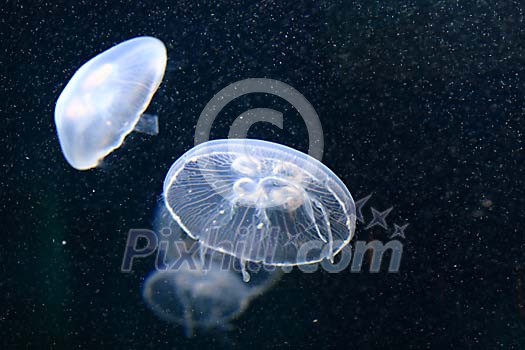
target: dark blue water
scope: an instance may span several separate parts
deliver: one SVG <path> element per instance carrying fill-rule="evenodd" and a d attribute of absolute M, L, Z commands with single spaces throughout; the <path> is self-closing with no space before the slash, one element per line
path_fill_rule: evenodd
<path fill-rule="evenodd" d="M 193 1 L 82 2 L 78 3 L 9 1 L 0 8 L 0 73 L 2 129 L 0 216 L 3 232 L 0 257 L 1 275 L 0 342 L 2 348 L 113 349 L 248 348 L 317 349 L 321 348 L 400 349 L 442 348 L 521 349 L 525 347 L 525 237 L 523 233 L 524 140 L 525 48 L 524 4 L 517 2 L 470 2 L 444 1 L 377 2 L 371 1 L 233 2 L 227 5 Z M 182 328 L 156 318 L 141 300 L 141 285 L 153 265 L 153 259 L 138 259 L 131 274 L 119 272 L 128 229 L 151 226 L 165 174 L 173 161 L 193 146 L 194 129 L 202 109 L 214 94 L 231 83 L 245 78 L 272 78 L 293 86 L 307 98 L 320 116 L 326 145 L 323 162 L 342 179 L 356 199 L 373 194 L 363 211 L 367 222 L 358 224 L 356 240 L 388 242 L 394 224 L 408 224 L 400 272 L 388 274 L 386 265 L 377 273 L 370 273 L 365 262 L 362 273 L 288 273 L 274 288 L 254 302 L 229 332 L 200 333 L 188 340 Z M 61 153 L 53 122 L 54 103 L 74 71 L 94 55 L 122 41 L 140 35 L 158 36 L 168 47 L 168 71 L 148 110 L 160 116 L 160 134 L 156 137 L 134 134 L 97 169 L 81 173 L 68 166 Z M 271 108 L 284 112 L 284 130 L 260 123 L 252 128 L 248 136 L 276 141 L 304 151 L 308 149 L 307 129 L 297 111 L 284 100 L 262 93 L 240 97 L 223 109 L 212 129 L 211 139 L 226 137 L 232 121 L 249 108 Z M 371 207 L 381 211 L 393 206 L 386 230 L 377 226 L 365 229 L 372 218 Z"/>

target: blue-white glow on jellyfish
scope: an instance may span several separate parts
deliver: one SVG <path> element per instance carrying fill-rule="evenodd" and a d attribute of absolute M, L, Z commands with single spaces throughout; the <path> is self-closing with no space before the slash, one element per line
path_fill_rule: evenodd
<path fill-rule="evenodd" d="M 150 37 L 138 37 L 119 44 L 103 52 L 90 60 L 79 68 L 68 83 L 57 100 L 55 111 L 55 122 L 62 151 L 69 164 L 79 170 L 89 169 L 97 166 L 102 159 L 121 145 L 125 137 L 134 130 L 154 135 L 158 133 L 158 124 L 157 117 L 143 114 L 163 78 L 167 60 L 166 48 L 160 40 Z"/>
<path fill-rule="evenodd" d="M 231 255 L 239 259 L 242 266 L 246 261 L 275 266 L 292 266 L 319 262 L 324 259 L 332 260 L 351 240 L 355 232 L 356 213 L 354 200 L 344 183 L 327 167 L 312 157 L 291 148 L 271 142 L 251 139 L 229 139 L 205 142 L 191 149 L 173 163 L 165 179 L 164 186 L 164 199 L 167 209 L 183 230 L 192 238 L 198 240 L 202 247 Z M 321 248 L 316 250 L 304 250 L 313 244 Z M 244 280 L 248 282 L 250 275 L 243 269 Z"/>

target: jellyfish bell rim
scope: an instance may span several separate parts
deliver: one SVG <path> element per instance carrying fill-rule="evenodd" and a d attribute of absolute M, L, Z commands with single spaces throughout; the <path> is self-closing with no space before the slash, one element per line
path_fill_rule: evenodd
<path fill-rule="evenodd" d="M 143 114 L 151 102 L 161 83 L 165 74 L 167 63 L 167 49 L 164 43 L 160 39 L 150 36 L 140 36 L 125 40 L 99 53 L 84 63 L 75 71 L 62 90 L 55 104 L 54 119 L 56 130 L 63 155 L 69 164 L 74 168 L 78 170 L 88 170 L 92 168 L 96 168 L 104 158 L 117 149 L 122 146 L 124 140 L 135 128 Z M 63 120 L 68 103 L 74 95 L 76 88 L 88 77 L 88 73 L 92 67 L 117 51 L 121 50 L 130 45 L 136 44 L 139 41 L 143 47 L 151 47 L 159 53 L 155 57 L 156 65 L 157 69 L 152 77 L 153 84 L 143 105 L 135 112 L 128 116 L 129 124 L 125 127 L 121 127 L 120 132 L 114 139 L 109 147 L 93 152 L 93 156 L 88 159 L 77 160 L 66 147 L 65 136 L 61 136 L 65 120 Z"/>
<path fill-rule="evenodd" d="M 261 259 L 239 258 L 232 252 L 226 250 L 220 247 L 214 247 L 204 241 L 199 239 L 200 235 L 193 234 L 175 212 L 168 201 L 167 196 L 169 189 L 187 162 L 201 154 L 213 154 L 222 153 L 219 146 L 224 146 L 227 150 L 236 145 L 257 147 L 270 148 L 275 152 L 277 147 L 278 152 L 288 152 L 297 158 L 311 163 L 310 168 L 317 168 L 322 172 L 330 176 L 331 182 L 349 198 L 352 208 L 346 208 L 346 203 L 342 203 L 346 210 L 352 212 L 348 214 L 347 222 L 345 224 L 349 230 L 349 234 L 347 238 L 343 240 L 336 240 L 342 243 L 332 252 L 331 257 L 336 256 L 348 245 L 355 235 L 357 217 L 355 213 L 355 202 L 350 192 L 342 180 L 329 168 L 323 163 L 307 154 L 285 145 L 269 141 L 257 139 L 217 139 L 202 143 L 192 148 L 186 152 L 174 162 L 168 171 L 163 186 L 163 197 L 166 208 L 173 218 L 189 237 L 197 241 L 205 248 L 214 250 L 231 256 L 245 262 L 250 262 L 259 263 L 271 266 L 282 267 L 287 267 L 319 263 L 328 258 L 328 256 L 324 256 L 304 262 L 273 262 L 269 263 Z M 214 152 L 204 152 L 209 148 L 213 148 Z"/>
<path fill-rule="evenodd" d="M 345 185 L 339 177 L 329 168 L 323 163 L 317 159 L 309 155 L 291 147 L 275 142 L 258 139 L 247 139 L 217 139 L 204 142 L 193 147 L 188 150 L 173 163 L 168 171 L 163 184 L 163 191 L 165 194 L 167 187 L 172 184 L 167 180 L 170 178 L 174 178 L 174 176 L 170 176 L 174 169 L 182 163 L 186 163 L 190 154 L 195 154 L 192 158 L 206 152 L 203 151 L 209 148 L 213 148 L 217 149 L 213 153 L 219 153 L 217 146 L 221 146 L 224 145 L 227 150 L 237 145 L 246 146 L 261 146 L 261 148 L 273 148 L 274 152 L 278 148 L 285 150 L 294 156 L 301 159 L 311 161 L 312 164 L 323 170 L 330 175 L 332 175 L 335 180 L 334 182 L 346 192 L 353 201 L 353 198 Z M 280 149 L 279 152 L 283 152 Z"/>

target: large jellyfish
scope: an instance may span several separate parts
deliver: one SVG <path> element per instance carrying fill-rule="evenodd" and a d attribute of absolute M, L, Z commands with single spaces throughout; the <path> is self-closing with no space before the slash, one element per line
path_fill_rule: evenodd
<path fill-rule="evenodd" d="M 252 272 L 254 277 L 250 283 L 244 283 L 236 270 L 234 258 L 217 252 L 209 252 L 204 258 L 195 253 L 198 249 L 199 242 L 186 237 L 171 217 L 163 204 L 158 210 L 155 227 L 158 233 L 163 264 L 158 270 L 154 270 L 145 281 L 143 288 L 143 299 L 151 310 L 162 319 L 184 326 L 187 336 L 192 336 L 196 327 L 203 330 L 218 329 L 230 329 L 230 321 L 243 313 L 254 298 L 260 295 L 279 279 L 282 272 L 278 269 L 267 269 L 259 268 L 256 272 Z"/>
<path fill-rule="evenodd" d="M 158 133 L 157 117 L 143 114 L 159 85 L 165 72 L 167 59 L 166 48 L 160 40 L 152 37 L 138 37 L 119 44 L 98 55 L 79 68 L 62 92 L 57 101 L 55 111 L 55 122 L 62 151 L 69 164 L 80 171 L 95 167 L 106 156 L 121 145 L 125 137 L 133 130 L 154 134 Z"/>
<path fill-rule="evenodd" d="M 355 203 L 345 185 L 331 170 L 315 159 L 294 149 L 275 143 L 251 139 L 231 139 L 210 141 L 196 146 L 181 157 L 171 166 L 164 183 L 164 198 L 166 206 L 173 217 L 190 237 L 199 241 L 203 249 L 211 249 L 234 256 L 244 262 L 254 262 L 277 266 L 291 266 L 318 262 L 326 258 L 332 260 L 353 237 L 356 222 Z M 249 281 L 250 275 L 243 270 L 244 281 Z"/>

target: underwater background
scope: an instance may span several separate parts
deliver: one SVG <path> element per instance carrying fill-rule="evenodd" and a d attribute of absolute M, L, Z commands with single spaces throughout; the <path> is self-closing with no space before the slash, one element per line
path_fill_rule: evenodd
<path fill-rule="evenodd" d="M 517 1 L 236 1 L 228 2 L 178 1 L 7 1 L 0 8 L 1 167 L 0 217 L 3 235 L 0 245 L 0 349 L 36 348 L 73 349 L 200 349 L 205 348 L 266 349 L 427 349 L 525 349 L 524 129 L 525 61 L 524 3 Z M 154 263 L 153 258 L 137 259 L 130 274 L 120 272 L 128 231 L 133 228 L 151 228 L 166 173 L 173 162 L 194 145 L 195 125 L 206 103 L 223 87 L 245 78 L 269 78 L 283 81 L 301 92 L 317 110 L 323 127 L 325 146 L 323 162 L 341 178 L 356 200 L 372 195 L 363 210 L 365 223 L 358 223 L 355 240 L 388 242 L 395 226 L 407 224 L 399 273 L 389 273 L 386 263 L 378 273 L 370 273 L 366 262 L 360 274 L 345 270 L 335 275 L 322 271 L 307 275 L 295 269 L 252 303 L 230 331 L 200 332 L 187 339 L 182 327 L 159 320 L 142 301 L 141 288 Z M 147 111 L 159 115 L 160 133 L 155 137 L 134 133 L 97 168 L 83 173 L 71 168 L 62 156 L 53 120 L 55 102 L 74 72 L 90 58 L 121 41 L 142 35 L 156 36 L 168 46 L 168 67 L 163 81 Z M 283 99 L 255 93 L 232 101 L 219 115 L 212 128 L 211 139 L 225 138 L 234 118 L 249 108 L 271 108 L 284 112 L 284 129 L 261 123 L 251 128 L 248 136 L 278 142 L 307 152 L 309 135 L 299 113 Z M 381 211 L 394 207 L 387 219 L 388 228 L 366 227 L 373 217 L 371 207 Z"/>

